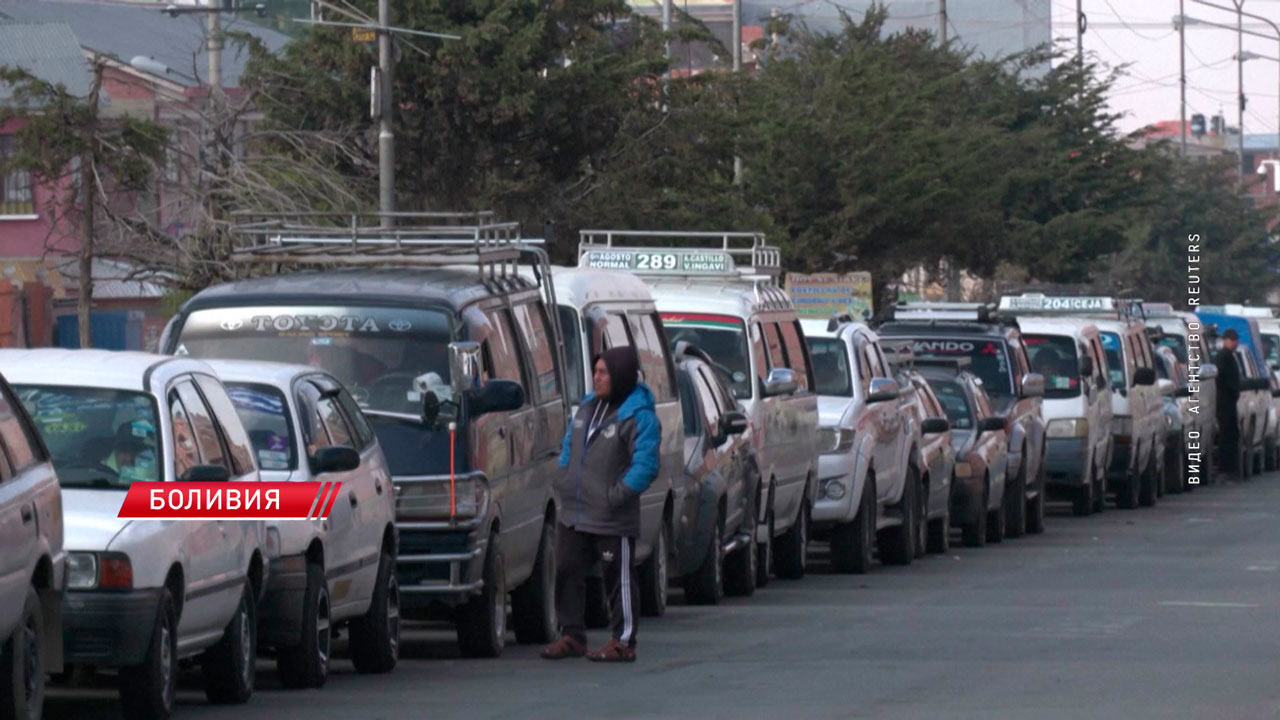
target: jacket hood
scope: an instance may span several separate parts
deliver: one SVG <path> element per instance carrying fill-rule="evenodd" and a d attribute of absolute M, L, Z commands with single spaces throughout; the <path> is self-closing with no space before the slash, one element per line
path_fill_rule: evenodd
<path fill-rule="evenodd" d="M 599 356 L 604 362 L 610 378 L 611 390 L 609 400 L 615 402 L 629 398 L 639 381 L 639 359 L 635 349 L 629 346 L 611 348 Z"/>
<path fill-rule="evenodd" d="M 637 412 L 645 409 L 654 410 L 656 406 L 654 395 L 648 386 L 640 381 L 618 410 L 618 421 L 624 421 L 631 417 Z M 597 398 L 593 393 L 589 393 L 582 399 L 582 406 Z"/>

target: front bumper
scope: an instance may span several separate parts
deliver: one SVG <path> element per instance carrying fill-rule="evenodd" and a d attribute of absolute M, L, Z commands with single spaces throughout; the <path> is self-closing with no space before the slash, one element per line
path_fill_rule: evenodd
<path fill-rule="evenodd" d="M 862 488 L 854 482 L 857 470 L 856 453 L 851 451 L 847 453 L 820 455 L 818 463 L 819 475 L 819 491 L 811 512 L 812 523 L 829 524 L 853 521 L 857 514 Z M 839 498 L 830 497 L 828 488 L 833 487 L 837 482 L 844 492 Z"/>
<path fill-rule="evenodd" d="M 964 526 L 971 525 L 976 522 L 985 521 L 986 509 L 982 504 L 982 499 L 984 482 L 982 477 L 957 477 L 953 480 L 950 496 L 950 509 L 951 521 L 953 525 Z"/>
<path fill-rule="evenodd" d="M 269 581 L 258 611 L 258 637 L 260 645 L 266 647 L 291 647 L 300 643 L 302 635 L 302 621 L 304 598 L 306 586 L 306 556 L 300 554 L 279 557 L 270 561 Z"/>
<path fill-rule="evenodd" d="M 145 659 L 153 635 L 163 587 L 125 591 L 66 591 L 63 612 L 64 661 L 69 664 L 90 664 L 102 667 L 121 667 L 141 664 Z"/>
<path fill-rule="evenodd" d="M 462 524 L 452 528 L 446 523 L 399 523 L 398 527 L 400 542 L 396 568 L 397 579 L 400 586 L 401 606 L 407 608 L 420 608 L 435 604 L 455 605 L 465 601 L 482 589 L 484 558 L 488 542 L 487 536 L 474 527 L 469 528 Z M 428 527 L 436 525 L 446 525 L 442 528 Z"/>
<path fill-rule="evenodd" d="M 1047 482 L 1050 487 L 1064 486 L 1069 487 L 1078 487 L 1083 485 L 1088 475 L 1088 457 L 1087 438 L 1046 438 L 1045 460 Z"/>

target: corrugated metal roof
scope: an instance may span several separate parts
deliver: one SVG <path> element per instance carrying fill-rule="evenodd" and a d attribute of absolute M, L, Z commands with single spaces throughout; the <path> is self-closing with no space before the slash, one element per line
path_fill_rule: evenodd
<path fill-rule="evenodd" d="M 82 46 L 116 58 L 125 64 L 138 55 L 151 57 L 178 72 L 205 78 L 208 68 L 204 50 L 205 14 L 187 14 L 173 18 L 161 12 L 161 4 L 146 6 L 75 1 L 31 0 L 0 0 L 0 15 L 22 22 L 64 22 L 69 25 Z M 245 32 L 260 38 L 271 51 L 278 51 L 289 41 L 289 36 L 228 15 L 223 15 L 223 30 Z M 248 51 L 239 51 L 233 42 L 228 41 L 223 51 L 223 85 L 236 88 L 248 58 Z M 172 81 L 185 83 L 191 81 L 170 75 Z"/>
<path fill-rule="evenodd" d="M 24 68 L 39 79 L 55 84 L 62 84 L 76 97 L 88 96 L 92 83 L 92 74 L 79 43 L 70 25 L 62 22 L 28 22 L 0 21 L 0 64 Z M 10 90 L 0 84 L 0 102 L 12 97 Z"/>
<path fill-rule="evenodd" d="M 163 286 L 143 280 L 129 279 L 136 268 L 129 263 L 105 258 L 95 257 L 92 261 L 91 272 L 93 279 L 93 297 L 99 300 L 160 298 L 165 296 L 166 292 Z M 70 258 L 60 262 L 60 270 L 65 279 L 70 295 L 78 294 L 77 286 L 79 275 L 78 259 Z"/>

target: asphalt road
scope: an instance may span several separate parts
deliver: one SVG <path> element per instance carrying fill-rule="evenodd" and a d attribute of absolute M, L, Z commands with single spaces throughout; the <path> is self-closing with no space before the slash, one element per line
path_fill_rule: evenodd
<path fill-rule="evenodd" d="M 184 679 L 175 719 L 350 720 L 610 717 L 727 719 L 832 718 L 1099 718 L 1241 720 L 1280 718 L 1280 599 L 1280 475 L 1268 475 L 1240 484 L 1202 488 L 1187 496 L 1166 496 L 1158 507 L 1074 519 L 1065 506 L 1051 507 L 1047 534 L 978 549 L 961 548 L 900 568 L 877 567 L 868 576 L 832 576 L 820 558 L 802 582 L 775 581 L 751 599 L 734 599 L 712 608 L 677 605 L 663 618 L 640 623 L 638 663 L 603 667 L 581 660 L 546 662 L 530 647 L 511 647 L 496 661 L 458 660 L 451 633 L 419 628 L 407 632 L 401 664 L 388 676 L 356 676 L 349 662 L 339 659 L 325 689 L 303 692 L 281 691 L 272 662 L 259 664 L 258 692 L 246 707 L 207 706 L 194 676 Z M 46 718 L 119 718 L 110 689 L 58 689 L 51 689 Z"/>

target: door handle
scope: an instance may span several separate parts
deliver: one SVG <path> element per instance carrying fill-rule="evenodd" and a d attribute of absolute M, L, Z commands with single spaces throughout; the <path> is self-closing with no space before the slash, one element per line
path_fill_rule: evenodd
<path fill-rule="evenodd" d="M 20 512 L 23 525 L 24 524 L 30 524 L 34 519 L 34 513 L 31 506 L 23 506 Z"/>
<path fill-rule="evenodd" d="M 352 507 L 356 507 L 358 504 L 358 500 L 357 495 L 354 490 L 350 490 L 348 495 L 350 504 Z"/>
<path fill-rule="evenodd" d="M 381 495 L 383 492 L 383 487 L 380 479 L 375 479 L 375 490 L 378 495 Z"/>

